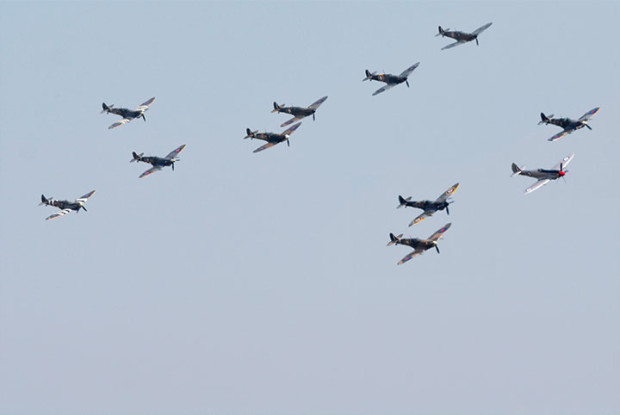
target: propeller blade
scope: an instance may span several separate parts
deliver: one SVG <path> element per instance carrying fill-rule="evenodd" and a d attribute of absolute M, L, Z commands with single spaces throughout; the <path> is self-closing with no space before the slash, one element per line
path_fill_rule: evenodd
<path fill-rule="evenodd" d="M 446 206 L 446 210 L 448 215 L 449 215 L 449 208 L 450 207 Z"/>
<path fill-rule="evenodd" d="M 286 140 L 287 142 L 287 146 L 290 147 L 290 143 L 288 137 Z"/>
<path fill-rule="evenodd" d="M 476 40 L 477 47 L 478 46 L 479 46 L 478 38 L 476 37 L 475 41 Z"/>
<path fill-rule="evenodd" d="M 583 124 L 590 130 L 592 130 L 592 129 L 587 123 Z"/>
<path fill-rule="evenodd" d="M 408 88 L 409 86 L 408 80 L 405 81 L 407 86 Z"/>
<path fill-rule="evenodd" d="M 440 253 L 439 249 L 437 244 L 435 244 L 435 248 L 438 254 Z"/>
<path fill-rule="evenodd" d="M 173 172 L 174 170 L 174 161 L 171 165 L 172 169 Z"/>

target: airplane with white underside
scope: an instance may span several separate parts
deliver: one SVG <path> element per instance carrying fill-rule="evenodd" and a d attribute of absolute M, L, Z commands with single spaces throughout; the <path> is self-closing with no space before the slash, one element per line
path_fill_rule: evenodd
<path fill-rule="evenodd" d="M 424 200 L 426 201 L 411 201 L 411 197 L 406 198 L 406 199 L 399 195 L 399 204 L 396 208 L 405 207 L 412 207 L 422 209 L 425 211 L 415 218 L 409 225 L 410 226 L 414 225 L 428 217 L 432 216 L 436 212 L 445 209 L 449 215 L 449 204 L 453 202 L 448 200 L 448 199 L 456 190 L 459 186 L 459 182 L 455 184 L 443 193 L 434 201 Z"/>
<path fill-rule="evenodd" d="M 132 153 L 133 157 L 129 162 L 144 162 L 152 165 L 153 167 L 142 173 L 139 177 L 140 178 L 147 176 L 162 169 L 162 168 L 170 165 L 174 172 L 174 163 L 180 160 L 180 158 L 176 157 L 181 151 L 183 151 L 186 146 L 185 144 L 180 146 L 174 150 L 164 157 L 150 156 L 143 156 L 144 153 L 138 154 L 135 152 Z"/>
<path fill-rule="evenodd" d="M 72 211 L 75 211 L 77 214 L 82 208 L 85 212 L 87 210 L 84 205 L 87 201 L 95 192 L 94 190 L 78 198 L 74 201 L 60 200 L 55 200 L 52 198 L 47 198 L 43 195 L 41 195 L 41 203 L 38 205 L 52 206 L 61 209 L 59 212 L 53 214 L 46 218 L 46 220 L 57 218 L 63 216 Z"/>
<path fill-rule="evenodd" d="M 600 107 L 596 107 L 585 114 L 577 120 L 573 120 L 569 118 L 553 118 L 553 115 L 547 116 L 541 112 L 541 121 L 537 124 L 552 124 L 560 127 L 564 130 L 548 139 L 548 141 L 554 141 L 581 128 L 586 127 L 590 130 L 593 130 L 588 124 L 589 119 L 599 111 Z"/>
<path fill-rule="evenodd" d="M 386 83 L 386 85 L 376 91 L 372 95 L 374 96 L 383 92 L 393 87 L 402 83 L 406 83 L 407 87 L 409 87 L 408 76 L 419 66 L 420 62 L 419 62 L 404 70 L 400 75 L 384 74 L 378 74 L 375 72 L 370 72 L 369 70 L 365 70 L 366 77 L 362 81 L 370 80 L 374 80 Z"/>
<path fill-rule="evenodd" d="M 390 241 L 386 246 L 395 245 L 405 245 L 414 248 L 414 250 L 398 262 L 398 266 L 434 247 L 439 254 L 438 242 L 437 242 L 450 227 L 452 223 L 448 223 L 433 234 L 428 239 L 408 238 L 402 238 L 402 234 L 396 236 L 390 232 Z"/>
<path fill-rule="evenodd" d="M 525 166 L 519 167 L 514 163 L 512 165 L 512 169 L 513 173 L 512 176 L 519 175 L 531 177 L 538 179 L 534 184 L 526 189 L 524 193 L 528 194 L 538 189 L 549 182 L 551 180 L 556 180 L 561 177 L 564 177 L 567 170 L 563 170 L 571 161 L 574 157 L 574 153 L 573 153 L 563 158 L 560 162 L 550 169 L 524 170 Z"/>
<path fill-rule="evenodd" d="M 435 36 L 449 37 L 457 41 L 448 45 L 442 48 L 442 50 L 446 49 L 475 40 L 477 45 L 479 45 L 478 39 L 478 35 L 491 26 L 493 22 L 491 22 L 475 30 L 474 32 L 470 33 L 458 31 L 451 31 L 448 29 L 444 30 L 440 25 L 439 28 L 439 33 Z"/>
<path fill-rule="evenodd" d="M 118 127 L 127 123 L 137 118 L 143 118 L 144 122 L 146 119 L 144 113 L 148 110 L 150 106 L 154 101 L 156 97 L 154 97 L 139 105 L 136 110 L 132 110 L 125 108 L 116 108 L 112 105 L 107 105 L 104 103 L 101 104 L 103 109 L 100 113 L 110 113 L 118 115 L 124 118 L 123 119 L 110 125 L 107 129 L 112 129 Z"/>
<path fill-rule="evenodd" d="M 274 108 L 271 113 L 277 112 L 280 113 L 286 113 L 294 116 L 294 118 L 290 119 L 282 124 L 281 123 L 281 127 L 285 127 L 306 117 L 312 115 L 313 120 L 315 120 L 315 113 L 318 107 L 329 97 L 325 96 L 313 103 L 307 107 L 299 107 L 291 106 L 287 107 L 284 105 L 278 105 L 277 102 L 273 102 Z"/>

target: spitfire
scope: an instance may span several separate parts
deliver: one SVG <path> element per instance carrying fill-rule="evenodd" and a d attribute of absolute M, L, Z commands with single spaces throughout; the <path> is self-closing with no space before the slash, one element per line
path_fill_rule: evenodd
<path fill-rule="evenodd" d="M 260 147 L 253 151 L 255 153 L 262 151 L 282 142 L 286 141 L 288 146 L 290 146 L 289 137 L 301 124 L 301 122 L 292 126 L 280 134 L 268 132 L 258 133 L 258 131 L 251 131 L 248 127 L 246 130 L 247 135 L 243 138 L 245 139 L 249 138 L 254 139 L 258 139 L 266 141 L 268 143 Z"/>
<path fill-rule="evenodd" d="M 574 157 L 574 153 L 572 153 L 565 157 L 556 165 L 550 169 L 524 170 L 524 166 L 519 168 L 514 162 L 512 165 L 513 176 L 518 175 L 533 177 L 539 180 L 526 189 L 524 193 L 528 194 L 538 189 L 549 182 L 551 180 L 555 180 L 566 175 L 567 170 L 563 170 L 571 161 Z"/>
<path fill-rule="evenodd" d="M 125 108 L 114 108 L 113 105 L 109 106 L 102 102 L 102 109 L 101 113 L 110 113 L 118 115 L 124 118 L 123 119 L 110 125 L 107 129 L 112 129 L 118 127 L 127 123 L 134 119 L 139 118 L 143 118 L 144 121 L 147 121 L 144 114 L 148 109 L 155 99 L 154 97 L 139 105 L 136 110 L 132 110 Z"/>
<path fill-rule="evenodd" d="M 162 168 L 170 165 L 174 172 L 174 163 L 180 160 L 180 158 L 176 157 L 181 151 L 183 151 L 186 146 L 185 144 L 180 146 L 174 150 L 164 157 L 148 156 L 143 156 L 144 153 L 138 154 L 135 152 L 132 153 L 133 157 L 129 162 L 144 162 L 152 165 L 153 167 L 141 174 L 139 177 L 140 178 L 147 176 L 162 169 Z"/>
<path fill-rule="evenodd" d="M 41 195 L 41 203 L 38 205 L 52 206 L 61 209 L 60 212 L 53 214 L 46 218 L 46 220 L 54 219 L 63 216 L 72 211 L 79 213 L 80 209 L 87 211 L 84 205 L 87 201 L 95 192 L 94 190 L 78 198 L 74 201 L 60 200 L 55 200 L 52 198 L 47 198 L 43 195 Z"/>
<path fill-rule="evenodd" d="M 372 95 L 374 96 L 383 92 L 393 87 L 402 83 L 406 83 L 407 87 L 409 87 L 408 76 L 419 66 L 420 62 L 419 62 L 404 70 L 400 75 L 384 74 L 376 74 L 376 72 L 370 72 L 367 68 L 365 71 L 366 77 L 361 81 L 372 80 L 378 81 L 386 83 L 386 85 L 376 91 Z"/>
<path fill-rule="evenodd" d="M 324 96 L 318 100 L 307 107 L 297 107 L 293 106 L 287 107 L 283 105 L 278 105 L 277 102 L 273 102 L 274 108 L 271 113 L 277 112 L 280 113 L 286 113 L 294 116 L 294 118 L 290 119 L 282 124 L 281 123 L 281 127 L 285 127 L 306 117 L 312 115 L 313 120 L 315 120 L 315 113 L 318 108 L 328 97 Z"/>
<path fill-rule="evenodd" d="M 599 111 L 600 107 L 596 107 L 582 116 L 578 120 L 574 120 L 567 118 L 553 118 L 553 115 L 547 116 L 541 112 L 541 121 L 537 124 L 552 124 L 560 127 L 564 130 L 548 139 L 548 141 L 554 141 L 563 137 L 564 135 L 569 134 L 586 126 L 589 130 L 593 130 L 588 124 L 589 119 Z"/>
<path fill-rule="evenodd" d="M 427 250 L 432 248 L 436 249 L 438 254 L 440 252 L 437 244 L 439 240 L 450 227 L 452 223 L 448 223 L 431 235 L 428 239 L 408 238 L 402 238 L 402 234 L 396 236 L 390 232 L 390 241 L 386 246 L 395 245 L 405 245 L 415 249 L 414 250 L 398 262 L 398 266 L 410 260 L 416 256 L 421 254 Z"/>
<path fill-rule="evenodd" d="M 451 31 L 448 29 L 444 30 L 440 25 L 438 29 L 440 31 L 436 36 L 448 37 L 456 40 L 456 42 L 450 44 L 442 48 L 442 50 L 448 49 L 458 45 L 466 43 L 475 40 L 477 45 L 479 45 L 478 39 L 478 35 L 491 26 L 493 22 L 490 22 L 470 33 L 458 31 Z"/>
<path fill-rule="evenodd" d="M 459 183 L 458 182 L 440 195 L 435 201 L 431 201 L 427 200 L 423 201 L 411 201 L 411 197 L 406 198 L 406 199 L 399 195 L 399 204 L 396 208 L 407 207 L 412 207 L 422 209 L 424 212 L 415 218 L 409 225 L 410 226 L 414 225 L 428 217 L 432 216 L 435 212 L 445 209 L 449 215 L 449 204 L 453 202 L 448 200 L 448 199 L 456 190 L 459 186 Z"/>

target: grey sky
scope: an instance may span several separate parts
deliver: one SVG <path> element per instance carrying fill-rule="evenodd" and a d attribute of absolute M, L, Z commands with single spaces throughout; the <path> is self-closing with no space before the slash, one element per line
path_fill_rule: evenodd
<path fill-rule="evenodd" d="M 0 3 L 0 187 L 4 198 L 0 226 L 0 413 L 235 414 L 446 414 L 620 414 L 619 258 L 618 125 L 620 109 L 620 56 L 616 42 L 619 2 L 428 2 L 24 3 L 4 3 Z M 307 118 L 286 145 L 253 155 L 260 142 L 242 139 L 246 127 L 277 132 L 288 116 L 270 113 L 273 102 L 305 106 L 328 94 L 314 121 Z M 524 197 L 530 178 L 510 178 L 510 163 L 549 168 L 570 152 L 576 152 L 565 179 Z M 425 238 L 449 221 L 454 224 L 440 243 L 441 255 L 431 251 L 400 267 L 395 264 L 408 252 L 406 247 L 385 247 L 390 232 Z M 398 194 L 431 200 L 457 181 L 461 183 L 450 209 L 407 229 L 417 210 L 396 208 Z M 546 141 L 558 128 L 536 125 L 541 111 L 575 118 L 600 105 L 590 126 L 552 144 Z M 161 156 L 182 144 L 188 144 L 175 168 L 137 179 L 147 166 L 128 163 L 132 151 Z M 84 212 L 45 222 L 52 209 L 37 206 L 40 195 L 71 199 L 96 189 Z M 112 131 L 106 128 L 118 117 L 99 114 L 101 102 L 132 108 L 152 96 L 157 97 L 146 117 Z M 398 73 L 420 60 L 409 82 L 373 98 L 378 83 L 361 82 L 365 69 Z M 475 43 L 440 51 L 451 40 L 434 37 L 438 26 L 470 31 L 488 22 L 494 23 Z"/>

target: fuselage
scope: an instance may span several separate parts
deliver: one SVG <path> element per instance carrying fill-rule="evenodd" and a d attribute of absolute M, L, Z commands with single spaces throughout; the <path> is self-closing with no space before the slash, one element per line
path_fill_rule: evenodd
<path fill-rule="evenodd" d="M 252 136 L 252 138 L 254 138 L 266 141 L 272 143 L 279 143 L 284 141 L 288 138 L 285 135 L 281 134 L 266 132 L 262 132 L 264 133 L 257 133 Z"/>
<path fill-rule="evenodd" d="M 539 169 L 535 170 L 524 170 L 519 173 L 522 175 L 539 179 L 547 179 L 554 180 L 565 175 L 565 171 L 546 169 Z"/>
<path fill-rule="evenodd" d="M 306 117 L 315 113 L 315 109 L 311 109 L 303 107 L 281 107 L 277 109 L 277 112 L 290 114 L 296 117 Z"/>
<path fill-rule="evenodd" d="M 145 157 L 140 157 L 139 161 L 145 162 L 150 164 L 154 166 L 160 166 L 164 167 L 166 166 L 170 166 L 175 162 L 171 159 L 164 158 L 160 157 L 152 156 L 147 156 Z"/>
<path fill-rule="evenodd" d="M 471 41 L 475 39 L 476 39 L 477 35 L 476 35 L 469 33 L 458 31 L 443 31 L 441 34 L 444 36 L 452 38 L 458 41 Z"/>
<path fill-rule="evenodd" d="M 436 242 L 428 240 L 415 238 L 403 238 L 395 242 L 396 245 L 404 245 L 409 246 L 414 249 L 420 249 L 427 250 L 433 248 L 436 244 Z"/>
<path fill-rule="evenodd" d="M 405 82 L 408 78 L 390 74 L 380 74 L 378 75 L 371 75 L 369 79 L 387 83 L 388 84 L 392 84 L 396 85 Z"/>
<path fill-rule="evenodd" d="M 548 121 L 549 123 L 560 127 L 564 129 L 565 130 L 576 130 L 584 127 L 585 125 L 581 122 L 567 118 L 559 118 L 555 119 L 551 119 Z"/>
<path fill-rule="evenodd" d="M 58 208 L 62 210 L 66 209 L 70 209 L 75 211 L 79 211 L 83 207 L 79 202 L 75 202 L 63 200 L 49 200 L 46 204 L 50 206 L 53 206 Z"/>
<path fill-rule="evenodd" d="M 109 107 L 108 112 L 118 115 L 124 118 L 131 119 L 139 117 L 143 114 L 142 113 L 141 111 L 132 110 L 125 108 L 110 108 Z"/>
<path fill-rule="evenodd" d="M 407 207 L 412 207 L 422 209 L 425 211 L 436 211 L 446 209 L 449 204 L 447 201 L 439 202 L 435 202 L 426 200 L 424 201 L 408 201 L 403 204 Z"/>

